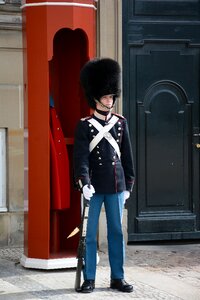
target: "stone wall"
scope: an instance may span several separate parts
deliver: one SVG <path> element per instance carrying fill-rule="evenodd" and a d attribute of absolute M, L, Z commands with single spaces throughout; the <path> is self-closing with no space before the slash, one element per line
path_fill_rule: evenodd
<path fill-rule="evenodd" d="M 22 246 L 23 242 L 23 209 L 24 211 L 23 196 L 23 142 L 23 71 L 22 48 L 22 38 L 20 1 L 14 0 L 10 1 L 6 0 L 4 4 L 0 4 L 0 90 L 0 128 L 5 129 L 6 135 L 6 205 L 4 211 L 0 211 L 0 246 Z"/>
<path fill-rule="evenodd" d="M 110 57 L 117 60 L 121 66 L 122 64 L 122 0 L 98 0 L 97 19 L 97 56 L 104 57 Z M 98 238 L 99 244 L 100 249 L 104 247 L 107 242 L 106 219 L 104 207 L 103 206 L 101 213 L 99 225 L 99 234 Z M 125 235 L 125 239 L 126 241 L 127 223 L 127 211 L 124 209 L 123 227 Z M 118 113 L 122 113 L 122 99 L 118 99 L 114 110 Z"/>

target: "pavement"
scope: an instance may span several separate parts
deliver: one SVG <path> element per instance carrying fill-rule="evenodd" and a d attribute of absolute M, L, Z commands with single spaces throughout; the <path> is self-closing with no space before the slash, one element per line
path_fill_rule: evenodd
<path fill-rule="evenodd" d="M 109 276 L 110 272 L 106 246 L 99 250 L 100 261 L 97 268 L 96 287 L 93 293 L 89 294 L 82 294 L 74 291 L 75 269 L 46 270 L 26 269 L 19 262 L 24 248 L 0 248 L 0 300 L 19 300 L 54 299 L 59 300 L 70 299 L 117 299 L 160 300 L 164 299 L 171 300 L 200 300 L 200 241 L 177 243 L 143 244 L 126 245 L 125 279 L 134 285 L 134 291 L 131 293 L 123 293 L 109 288 Z"/>

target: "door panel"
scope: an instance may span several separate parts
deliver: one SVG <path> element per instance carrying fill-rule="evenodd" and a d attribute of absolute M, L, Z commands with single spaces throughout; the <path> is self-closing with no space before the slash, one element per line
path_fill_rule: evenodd
<path fill-rule="evenodd" d="M 156 229 L 159 232 L 167 232 L 172 230 L 172 222 L 175 224 L 174 231 L 181 231 L 184 227 L 183 221 L 186 215 L 189 223 L 187 230 L 194 230 L 194 217 L 191 211 L 191 200 L 189 196 L 189 191 L 191 184 L 191 176 L 188 167 L 191 163 L 191 153 L 187 150 L 190 143 L 190 139 L 187 133 L 190 126 L 191 115 L 190 104 L 186 103 L 187 98 L 180 88 L 173 83 L 164 81 L 157 83 L 151 87 L 145 96 L 143 104 L 138 104 L 138 126 L 139 130 L 138 149 L 140 152 L 140 158 L 138 162 L 138 179 L 142 184 L 138 188 L 138 197 L 140 200 L 138 204 L 138 211 L 140 212 L 137 218 L 138 228 L 139 232 L 150 232 Z M 165 218 L 161 226 L 161 217 Z M 144 165 L 145 169 L 139 167 Z"/>
<path fill-rule="evenodd" d="M 128 242 L 139 240 L 199 238 L 200 234 L 199 213 L 199 151 L 196 146 L 199 142 L 199 66 L 200 44 L 195 33 L 200 30 L 197 26 L 195 32 L 184 22 L 179 24 L 179 40 L 177 36 L 177 25 L 171 15 L 169 20 L 162 19 L 162 15 L 168 15 L 167 11 L 174 9 L 172 15 L 175 15 L 181 1 L 124 1 L 123 14 L 124 19 L 123 26 L 123 44 L 124 50 L 123 61 L 124 113 L 128 120 L 130 128 L 130 133 L 134 151 L 136 175 L 136 185 L 128 209 Z M 191 18 L 198 15 L 194 8 L 198 6 L 198 1 L 192 1 Z M 181 19 L 180 10 L 177 14 L 177 19 Z M 190 1 L 184 1 L 184 9 Z M 154 16 L 147 19 L 149 12 Z M 190 19 L 190 25 L 196 26 Z M 124 20 L 129 15 L 129 22 Z M 168 34 L 171 29 L 171 36 Z M 156 10 L 155 2 L 158 6 Z M 160 24 L 156 24 L 158 20 Z"/>
<path fill-rule="evenodd" d="M 182 0 L 172 0 L 168 1 L 164 0 L 160 1 L 156 0 L 136 0 L 135 2 L 131 1 L 136 15 L 153 15 L 164 16 L 168 15 L 173 16 L 181 16 L 179 17 L 188 16 L 197 16 L 199 12 L 199 1 L 197 0 L 184 1 Z"/>

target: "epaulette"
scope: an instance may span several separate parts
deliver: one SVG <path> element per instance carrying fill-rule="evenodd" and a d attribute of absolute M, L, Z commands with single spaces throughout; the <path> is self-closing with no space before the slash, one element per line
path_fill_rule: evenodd
<path fill-rule="evenodd" d="M 121 119 L 125 119 L 125 117 L 121 115 L 116 113 L 111 113 Z"/>
<path fill-rule="evenodd" d="M 91 119 L 93 117 L 90 116 L 88 116 L 80 119 L 81 121 L 85 121 Z"/>

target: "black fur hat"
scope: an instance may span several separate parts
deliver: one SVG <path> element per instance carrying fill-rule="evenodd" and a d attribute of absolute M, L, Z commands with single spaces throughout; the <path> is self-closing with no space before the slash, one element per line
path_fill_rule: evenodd
<path fill-rule="evenodd" d="M 114 95 L 114 102 L 117 96 L 118 98 L 121 92 L 120 87 L 120 67 L 117 61 L 109 58 L 97 58 L 87 62 L 83 67 L 80 73 L 80 81 L 83 88 L 90 107 L 95 109 L 96 105 L 95 99 L 99 100 L 102 96 L 112 94 Z"/>

